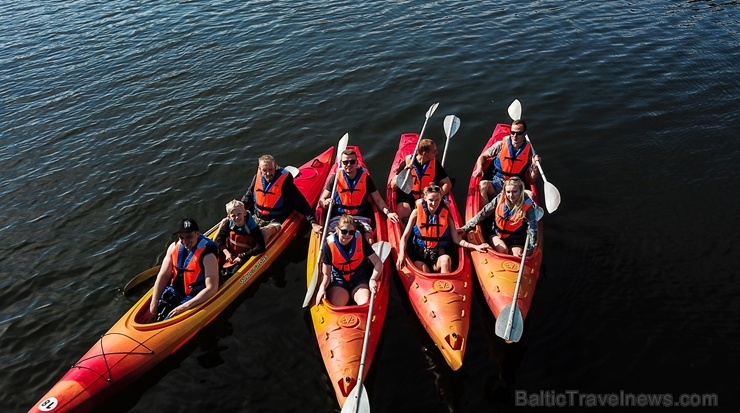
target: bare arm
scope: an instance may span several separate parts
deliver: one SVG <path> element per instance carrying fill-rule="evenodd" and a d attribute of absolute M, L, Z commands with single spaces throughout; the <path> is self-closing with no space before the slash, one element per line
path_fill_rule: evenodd
<path fill-rule="evenodd" d="M 400 222 L 398 215 L 394 212 L 391 211 L 387 204 L 382 198 L 379 192 L 376 190 L 370 194 L 371 197 L 374 203 L 381 211 L 385 215 L 394 223 Z"/>
<path fill-rule="evenodd" d="M 415 208 L 411 213 L 407 224 L 401 237 L 399 244 L 398 259 L 396 265 L 399 270 L 404 267 L 404 262 L 406 251 L 406 247 L 411 233 L 415 225 L 417 219 L 418 213 Z"/>
<path fill-rule="evenodd" d="M 176 243 L 172 242 L 169 246 L 165 255 L 161 266 L 156 278 L 153 289 L 150 305 L 150 312 L 152 316 L 156 316 L 158 303 L 161 296 L 171 276 L 171 263 L 170 258 L 174 250 Z"/>

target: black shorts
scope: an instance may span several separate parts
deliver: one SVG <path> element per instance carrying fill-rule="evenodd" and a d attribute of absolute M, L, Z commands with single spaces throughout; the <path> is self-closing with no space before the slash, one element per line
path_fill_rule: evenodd
<path fill-rule="evenodd" d="M 360 284 L 369 284 L 369 282 L 372 266 L 367 261 L 363 264 L 366 267 L 362 269 L 358 269 L 348 282 L 341 274 L 335 275 L 337 274 L 332 273 L 330 282 L 328 288 L 335 287 L 339 287 L 343 288 L 351 294 Z"/>
<path fill-rule="evenodd" d="M 412 244 L 407 250 L 409 258 L 413 261 L 419 261 L 423 262 L 429 266 L 430 268 L 436 265 L 438 257 L 444 255 L 450 255 L 449 251 L 444 247 L 435 248 L 431 249 L 416 244 Z"/>

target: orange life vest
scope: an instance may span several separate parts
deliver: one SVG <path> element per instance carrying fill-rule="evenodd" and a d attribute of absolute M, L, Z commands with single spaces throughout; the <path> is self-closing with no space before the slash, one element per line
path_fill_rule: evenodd
<path fill-rule="evenodd" d="M 349 281 L 354 273 L 364 264 L 364 252 L 361 231 L 357 231 L 350 242 L 351 246 L 349 252 L 345 252 L 344 248 L 340 244 L 338 238 L 333 234 L 327 237 L 327 243 L 330 249 L 332 260 L 332 272 L 335 274 L 340 274 L 345 280 Z"/>
<path fill-rule="evenodd" d="M 433 183 L 436 175 L 436 165 L 437 163 L 435 158 L 420 166 L 418 163 L 413 162 L 415 156 L 409 155 L 405 159 L 407 167 L 410 163 L 412 166 L 411 171 L 412 171 L 411 175 L 413 180 L 412 188 L 410 193 L 417 199 L 421 198 L 423 191 L 423 189 Z"/>
<path fill-rule="evenodd" d="M 254 193 L 255 204 L 256 210 L 260 217 L 264 218 L 271 217 L 283 217 L 285 214 L 285 201 L 282 196 L 282 186 L 289 173 L 282 168 L 279 175 L 272 182 L 268 182 L 263 178 L 260 170 L 258 170 L 255 182 Z"/>
<path fill-rule="evenodd" d="M 511 216 L 511 210 L 510 212 L 506 206 L 506 202 L 501 195 L 495 211 L 495 216 L 494 227 L 498 236 L 503 239 L 513 234 L 518 234 L 526 232 L 525 217 L 528 210 L 533 207 L 533 201 L 527 196 L 523 194 L 525 197 L 525 201 L 522 206 L 522 213 L 521 217 L 517 217 Z"/>
<path fill-rule="evenodd" d="M 189 295 L 195 295 L 205 288 L 205 272 L 201 265 L 201 259 L 208 246 L 210 246 L 217 249 L 217 245 L 211 240 L 201 234 L 196 247 L 189 253 L 182 243 L 178 241 L 170 257 L 171 267 L 171 279 L 169 285 L 175 286 L 176 281 L 178 274 L 182 275 L 184 294 Z M 213 248 L 212 251 L 217 251 Z"/>
<path fill-rule="evenodd" d="M 446 247 L 450 241 L 449 224 L 449 210 L 444 204 L 440 205 L 434 214 L 429 214 L 427 206 L 425 201 L 422 199 L 417 201 L 416 206 L 417 216 L 416 223 L 414 227 L 414 239 L 416 244 L 428 248 Z"/>
<path fill-rule="evenodd" d="M 367 189 L 367 174 L 364 169 L 358 168 L 356 177 L 351 182 L 344 171 L 340 171 L 335 177 L 337 180 L 337 190 L 334 199 L 336 206 L 336 212 L 355 215 L 366 206 L 368 196 Z"/>
<path fill-rule="evenodd" d="M 229 236 L 225 241 L 227 249 L 233 254 L 239 254 L 251 249 L 256 246 L 256 242 L 250 232 L 246 225 L 240 229 L 232 226 L 234 222 L 229 221 L 230 228 L 229 229 Z"/>
<path fill-rule="evenodd" d="M 515 176 L 519 176 L 525 182 L 527 182 L 526 170 L 528 170 L 531 154 L 531 146 L 527 140 L 518 150 L 514 149 L 510 138 L 505 138 L 502 142 L 502 146 L 497 158 L 494 161 L 495 173 L 499 176 L 505 179 Z"/>

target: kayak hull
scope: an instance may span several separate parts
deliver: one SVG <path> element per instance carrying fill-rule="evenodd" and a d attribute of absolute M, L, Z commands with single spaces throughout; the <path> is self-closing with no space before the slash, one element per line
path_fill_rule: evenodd
<path fill-rule="evenodd" d="M 418 270 L 407 257 L 404 267 L 398 273 L 411 305 L 424 328 L 435 344 L 450 367 L 457 371 L 462 365 L 467 344 L 469 328 L 472 287 L 471 279 L 472 269 L 468 252 L 462 248 L 458 248 L 458 264 L 452 273 L 429 273 Z M 398 150 L 393 161 L 387 183 L 387 202 L 394 211 L 397 202 L 395 191 L 391 185 L 397 169 L 407 156 L 414 152 L 419 136 L 416 132 L 401 135 Z M 399 223 L 394 223 L 388 220 L 388 234 L 391 245 L 394 262 L 398 260 L 398 252 L 402 247 L 399 242 L 405 228 Z M 462 226 L 461 215 L 453 196 L 447 196 L 446 202 L 456 227 Z"/>
<path fill-rule="evenodd" d="M 367 326 L 369 303 L 362 305 L 334 306 L 324 299 L 319 306 L 312 298 L 310 311 L 317 342 L 329 379 L 332 384 L 340 407 L 344 405 L 348 395 L 356 386 L 359 373 L 364 337 Z M 391 262 L 390 257 L 383 263 L 383 273 L 378 283 L 378 291 L 375 297 L 364 370 L 363 371 L 363 380 L 367 375 L 380 338 L 387 310 L 390 293 Z M 307 261 L 307 279 L 309 286 L 319 260 L 320 238 L 313 235 L 309 242 Z M 388 241 L 385 217 L 373 206 L 375 225 L 374 242 Z M 346 149 L 352 149 L 357 153 L 358 165 L 366 168 L 358 147 L 350 146 Z M 317 217 L 325 216 L 322 208 L 317 207 Z M 331 170 L 336 171 L 336 164 Z M 322 277 L 319 271 L 316 276 Z M 317 278 L 318 284 L 322 278 Z"/>
<path fill-rule="evenodd" d="M 498 318 L 504 308 L 512 303 L 522 258 L 495 252 L 482 253 L 475 251 L 471 251 L 471 259 L 485 300 L 494 317 Z M 533 254 L 525 260 L 517 303 L 524 320 L 530 309 L 542 262 L 542 250 L 543 240 L 542 221 L 538 225 L 538 241 Z M 466 220 L 472 219 L 483 206 L 478 188 L 481 178 L 474 177 L 471 172 L 471 177 L 466 198 Z M 509 136 L 511 127 L 506 124 L 498 124 L 481 152 L 482 154 L 495 143 Z M 480 224 L 474 230 L 468 233 L 468 241 L 475 243 L 486 241 Z M 531 189 L 534 201 L 539 205 L 539 197 L 536 187 L 532 184 Z"/>
<path fill-rule="evenodd" d="M 252 257 L 220 287 L 218 292 L 205 303 L 168 320 L 149 323 L 149 305 L 153 290 L 151 289 L 107 331 L 34 406 L 28 412 L 79 412 L 92 411 L 107 399 L 182 347 L 196 334 L 216 317 L 262 274 L 297 235 L 306 218 L 294 211 L 284 222 L 280 233 L 269 241 L 264 252 Z M 295 178 L 295 183 L 310 203 L 315 203 L 322 190 L 320 183 L 325 180 L 330 168 L 334 150 L 333 146 L 298 169 L 299 173 Z M 215 237 L 215 227 L 209 233 Z"/>

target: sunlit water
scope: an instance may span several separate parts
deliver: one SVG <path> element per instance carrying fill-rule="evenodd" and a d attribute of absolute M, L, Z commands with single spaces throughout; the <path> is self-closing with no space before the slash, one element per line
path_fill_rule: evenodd
<path fill-rule="evenodd" d="M 455 113 L 463 124 L 447 147 L 447 170 L 457 178 L 456 196 L 461 203 L 473 161 L 496 124 L 509 121 L 505 108 L 516 97 L 522 102 L 532 142 L 541 155 L 547 178 L 562 192 L 561 208 L 545 218 L 545 264 L 522 342 L 507 347 L 493 336 L 486 307 L 474 307 L 464 369 L 450 373 L 428 342 L 398 288 L 393 291 L 381 347 L 367 382 L 373 412 L 482 412 L 514 409 L 514 391 L 567 390 L 601 393 L 716 393 L 724 409 L 740 405 L 732 378 L 739 367 L 738 351 L 740 237 L 732 220 L 738 197 L 738 126 L 740 5 L 736 2 L 654 0 L 642 2 L 539 1 L 504 4 L 496 2 L 266 2 L 0 2 L 0 204 L 0 252 L 0 411 L 27 411 L 136 300 L 118 291 L 131 277 L 159 262 L 178 218 L 191 215 L 207 226 L 223 216 L 223 204 L 242 195 L 262 153 L 272 153 L 283 165 L 299 165 L 349 132 L 379 182 L 384 182 L 401 132 L 419 132 L 430 104 L 441 102 L 426 132 L 444 148 L 442 118 Z M 301 303 L 305 290 L 306 231 L 242 298 L 190 345 L 122 395 L 108 411 L 161 411 L 328 412 L 338 410 Z"/>

